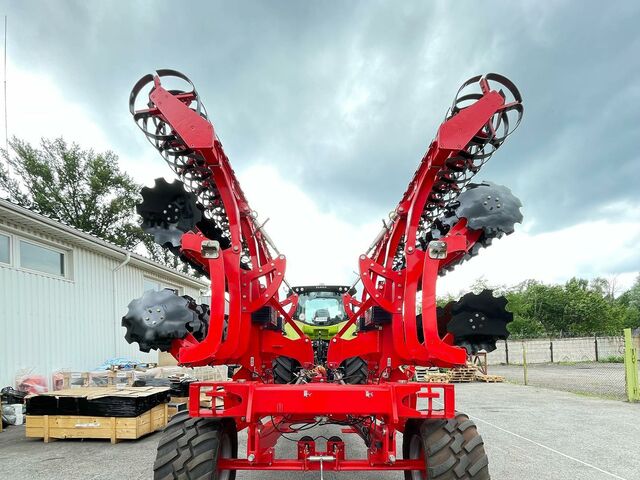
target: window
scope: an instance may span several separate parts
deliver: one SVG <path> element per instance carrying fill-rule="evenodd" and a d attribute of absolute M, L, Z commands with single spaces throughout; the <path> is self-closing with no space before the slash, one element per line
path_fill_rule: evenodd
<path fill-rule="evenodd" d="M 341 322 L 347 320 L 341 293 L 330 291 L 310 291 L 299 295 L 298 306 L 293 318 L 312 325 L 333 325 Z"/>
<path fill-rule="evenodd" d="M 47 247 L 22 240 L 20 240 L 19 252 L 20 262 L 20 267 L 49 274 L 65 276 L 65 254 L 59 251 Z"/>
<path fill-rule="evenodd" d="M 180 289 L 176 286 L 163 283 L 157 280 L 144 277 L 143 290 L 144 292 L 149 291 L 159 291 L 163 289 L 169 289 L 173 290 L 176 294 L 180 295 Z"/>
<path fill-rule="evenodd" d="M 8 235 L 0 234 L 0 263 L 9 264 L 11 259 L 10 256 L 10 238 Z"/>
<path fill-rule="evenodd" d="M 159 291 L 160 289 L 160 283 L 154 280 L 149 279 L 145 277 L 144 280 L 144 285 L 143 289 L 145 292 L 148 291 Z"/>

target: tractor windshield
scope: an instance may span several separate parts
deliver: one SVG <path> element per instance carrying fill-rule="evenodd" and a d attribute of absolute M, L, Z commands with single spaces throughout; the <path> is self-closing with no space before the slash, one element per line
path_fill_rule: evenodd
<path fill-rule="evenodd" d="M 293 319 L 313 325 L 332 325 L 346 320 L 347 319 L 341 294 L 336 292 L 322 291 L 316 292 L 308 292 L 299 295 L 298 307 Z"/>

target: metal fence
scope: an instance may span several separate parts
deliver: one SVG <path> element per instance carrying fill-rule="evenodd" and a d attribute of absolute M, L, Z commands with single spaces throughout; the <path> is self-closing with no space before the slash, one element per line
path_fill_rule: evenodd
<path fill-rule="evenodd" d="M 490 373 L 504 376 L 506 380 L 510 382 L 614 399 L 635 401 L 640 399 L 637 384 L 638 373 L 637 350 L 640 346 L 640 331 L 633 335 L 629 329 L 626 343 L 623 333 L 619 336 L 559 337 L 511 340 L 499 342 L 497 350 L 487 355 Z"/>

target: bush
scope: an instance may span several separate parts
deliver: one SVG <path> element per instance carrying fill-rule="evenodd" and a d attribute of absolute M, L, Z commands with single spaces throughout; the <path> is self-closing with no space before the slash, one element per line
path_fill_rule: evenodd
<path fill-rule="evenodd" d="M 624 357 L 622 356 L 610 356 L 603 358 L 599 359 L 599 362 L 604 363 L 624 363 Z"/>

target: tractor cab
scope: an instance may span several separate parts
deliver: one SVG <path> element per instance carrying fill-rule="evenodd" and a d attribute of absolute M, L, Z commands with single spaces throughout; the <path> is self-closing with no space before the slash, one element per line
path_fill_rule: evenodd
<path fill-rule="evenodd" d="M 344 305 L 343 294 L 355 292 L 349 286 L 329 285 L 320 284 L 313 286 L 296 286 L 291 289 L 290 294 L 298 294 L 298 306 L 293 315 L 293 319 L 307 336 L 313 339 L 328 340 L 337 334 L 348 319 Z"/>

